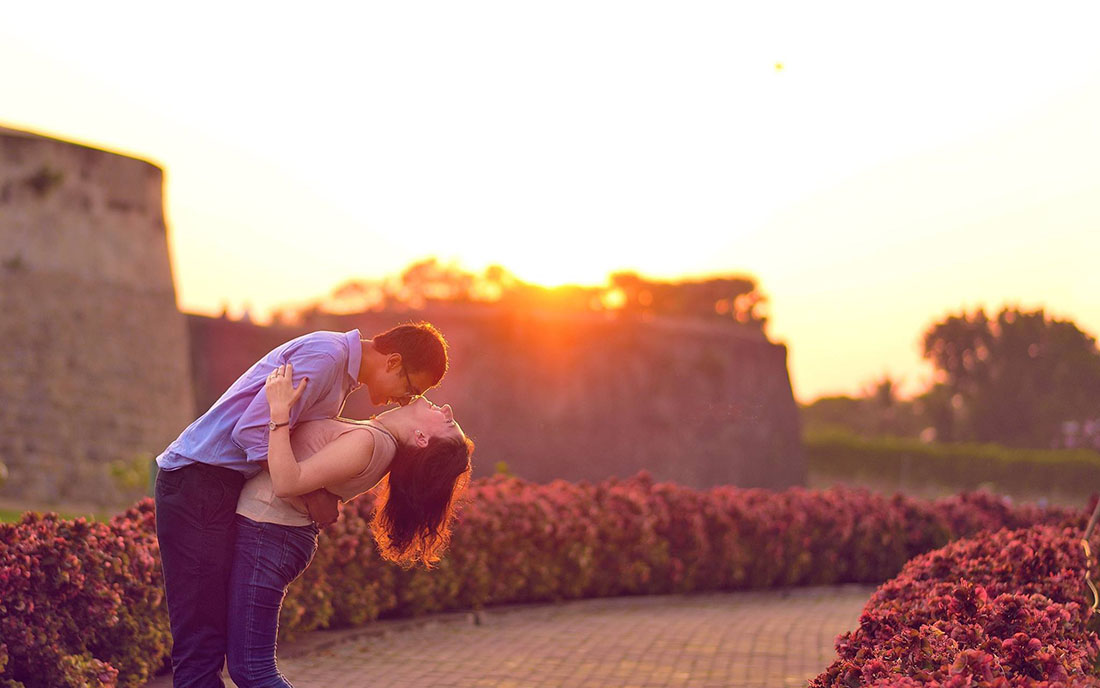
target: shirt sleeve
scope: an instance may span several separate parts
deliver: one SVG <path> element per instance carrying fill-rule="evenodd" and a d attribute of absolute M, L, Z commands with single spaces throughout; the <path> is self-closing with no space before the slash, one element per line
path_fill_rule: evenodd
<path fill-rule="evenodd" d="M 307 376 L 310 381 L 303 395 L 291 408 L 290 425 L 292 430 L 305 410 L 326 398 L 331 392 L 343 371 L 337 358 L 325 353 L 298 352 L 290 356 L 289 361 L 293 366 L 293 381 L 296 387 Z M 231 432 L 232 440 L 245 452 L 248 462 L 267 460 L 270 410 L 262 383 L 260 389 L 250 402 Z M 256 371 L 266 377 L 272 368 L 266 368 Z"/>

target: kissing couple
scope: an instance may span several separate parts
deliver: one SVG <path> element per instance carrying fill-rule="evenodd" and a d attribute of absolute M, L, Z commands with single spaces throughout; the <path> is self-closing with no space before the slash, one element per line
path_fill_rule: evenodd
<path fill-rule="evenodd" d="M 364 340 L 359 331 L 310 333 L 276 347 L 236 380 L 211 408 L 186 428 L 157 459 L 158 471 L 155 486 L 156 522 L 173 644 L 171 652 L 174 688 L 223 688 L 222 667 L 226 664 L 238 688 L 291 687 L 276 665 L 276 646 L 279 613 L 288 585 L 307 568 L 317 548 L 319 529 L 337 521 L 340 500 L 346 502 L 378 485 L 378 502 L 370 528 L 382 558 L 406 566 L 437 562 L 449 541 L 455 499 L 469 481 L 473 444 L 455 421 L 450 407 L 433 405 L 423 393 L 439 384 L 448 368 L 447 342 L 436 328 L 425 322 L 400 325 Z M 398 405 L 363 422 L 339 417 L 349 394 L 365 385 L 374 406 Z"/>

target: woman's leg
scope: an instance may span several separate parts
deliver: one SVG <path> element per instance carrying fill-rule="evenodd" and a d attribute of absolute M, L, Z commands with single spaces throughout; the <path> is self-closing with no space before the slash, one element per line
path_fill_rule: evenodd
<path fill-rule="evenodd" d="M 288 585 L 303 572 L 311 560 L 316 549 L 317 531 L 315 526 L 298 527 L 256 522 L 237 515 L 237 537 L 230 576 L 228 614 L 228 663 L 230 675 L 239 688 L 292 688 L 290 682 L 279 672 L 276 662 L 276 644 L 280 609 Z"/>

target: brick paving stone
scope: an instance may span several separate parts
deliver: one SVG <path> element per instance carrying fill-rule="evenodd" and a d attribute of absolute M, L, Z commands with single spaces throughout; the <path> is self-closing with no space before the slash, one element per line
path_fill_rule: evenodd
<path fill-rule="evenodd" d="M 835 659 L 834 637 L 854 628 L 873 586 L 838 586 L 706 594 L 613 598 L 489 609 L 478 613 L 445 614 L 418 620 L 384 621 L 348 631 L 316 632 L 280 647 L 280 670 L 299 688 L 782 688 L 805 685 Z M 170 677 L 159 677 L 144 688 L 170 688 Z"/>

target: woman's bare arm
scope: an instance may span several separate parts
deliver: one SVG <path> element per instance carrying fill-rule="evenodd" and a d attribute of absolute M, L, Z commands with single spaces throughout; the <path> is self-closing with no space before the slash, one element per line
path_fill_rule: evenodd
<path fill-rule="evenodd" d="M 366 467 L 373 452 L 373 438 L 370 433 L 354 431 L 346 433 L 326 445 L 319 451 L 301 462 L 296 461 L 290 442 L 289 433 L 281 428 L 273 432 L 269 440 L 269 451 L 268 464 L 275 494 L 280 497 L 292 497 L 312 492 L 325 486 L 340 483 L 360 473 Z"/>
<path fill-rule="evenodd" d="M 360 473 L 366 466 L 373 452 L 373 438 L 370 433 L 348 431 L 299 464 L 293 452 L 288 425 L 271 430 L 268 442 L 268 468 L 276 495 L 280 497 L 299 496 L 322 488 L 327 484 L 339 483 Z M 291 408 L 304 391 L 309 380 L 303 380 L 296 389 L 293 385 L 291 363 L 276 369 L 265 382 L 265 391 L 271 410 L 271 422 L 280 425 L 289 421 Z"/>

